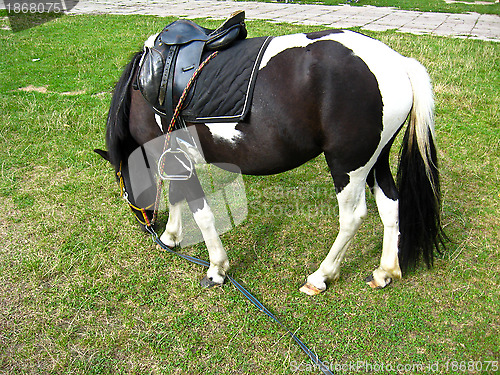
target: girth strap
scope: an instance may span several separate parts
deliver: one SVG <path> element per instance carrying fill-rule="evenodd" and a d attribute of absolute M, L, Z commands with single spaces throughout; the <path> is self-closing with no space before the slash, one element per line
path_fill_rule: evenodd
<path fill-rule="evenodd" d="M 173 105 L 170 107 L 173 109 L 178 101 L 189 81 L 200 64 L 205 43 L 204 41 L 192 41 L 186 45 L 182 46 L 175 62 L 175 77 L 172 83 L 172 89 Z M 193 94 L 193 89 L 188 93 L 188 97 L 184 101 L 188 103 Z"/>
<path fill-rule="evenodd" d="M 171 87 L 167 88 L 169 81 L 172 82 L 175 68 L 175 65 L 172 63 L 176 60 L 179 49 L 179 46 L 170 46 L 169 51 L 167 55 L 161 81 L 159 94 L 158 99 L 159 105 L 163 106 L 167 97 L 167 106 L 173 107 L 173 100 L 171 99 L 171 95 L 168 95 L 167 90 L 170 89 L 170 94 L 172 89 Z M 170 100 L 168 99 L 170 96 Z"/>

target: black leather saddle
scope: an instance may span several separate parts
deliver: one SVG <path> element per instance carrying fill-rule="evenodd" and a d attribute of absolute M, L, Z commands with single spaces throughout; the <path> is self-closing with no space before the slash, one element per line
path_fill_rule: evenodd
<path fill-rule="evenodd" d="M 152 105 L 156 112 L 169 120 L 173 117 L 173 112 L 187 84 L 199 66 L 203 52 L 221 50 L 227 48 L 234 42 L 246 38 L 247 33 L 244 21 L 245 15 L 244 11 L 234 12 L 219 28 L 213 30 L 204 28 L 189 20 L 178 20 L 166 26 L 155 40 L 153 48 L 146 48 L 137 76 L 137 86 L 147 101 Z"/>

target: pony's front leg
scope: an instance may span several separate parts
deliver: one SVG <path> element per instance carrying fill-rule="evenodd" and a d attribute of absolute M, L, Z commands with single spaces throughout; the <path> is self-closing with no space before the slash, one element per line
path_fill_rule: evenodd
<path fill-rule="evenodd" d="M 183 237 L 182 226 L 182 202 L 178 202 L 173 204 L 169 202 L 169 215 L 167 223 L 164 231 L 160 238 L 163 243 L 170 247 L 175 247 L 179 245 L 182 241 Z"/>
<path fill-rule="evenodd" d="M 224 283 L 226 272 L 229 268 L 229 263 L 228 258 L 215 227 L 215 218 L 206 200 L 205 193 L 195 172 L 188 180 L 182 181 L 171 181 L 169 187 L 169 196 L 170 206 L 169 219 L 164 233 L 160 239 L 172 240 L 180 242 L 182 234 L 181 213 L 181 206 L 183 201 L 186 200 L 193 215 L 195 221 L 200 229 L 209 253 L 210 266 L 205 277 L 200 283 L 204 286 L 211 286 Z"/>
<path fill-rule="evenodd" d="M 183 238 L 182 223 L 182 204 L 186 197 L 184 192 L 185 182 L 181 181 L 171 181 L 169 185 L 169 194 L 168 198 L 169 204 L 169 217 L 164 231 L 160 238 L 163 243 L 170 247 L 175 247 L 181 244 Z"/>
<path fill-rule="evenodd" d="M 229 261 L 219 236 L 215 227 L 215 218 L 204 196 L 194 201 L 188 201 L 189 206 L 193 214 L 194 219 L 201 231 L 209 253 L 210 265 L 206 277 L 201 280 L 201 285 L 205 287 L 209 287 L 222 284 L 225 278 L 226 272 L 229 268 Z"/>

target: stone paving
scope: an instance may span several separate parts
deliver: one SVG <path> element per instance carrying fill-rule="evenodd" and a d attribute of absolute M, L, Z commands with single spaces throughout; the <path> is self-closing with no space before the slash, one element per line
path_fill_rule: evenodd
<path fill-rule="evenodd" d="M 76 7 L 69 12 L 73 14 L 105 13 L 118 14 L 137 14 L 191 18 L 203 18 L 224 19 L 235 10 L 245 10 L 247 20 L 268 20 L 272 22 L 311 25 L 322 25 L 326 27 L 339 28 L 360 27 L 367 30 L 380 31 L 394 29 L 400 32 L 486 40 L 500 42 L 500 16 L 471 13 L 466 14 L 434 13 L 415 11 L 409 11 L 383 7 L 342 5 L 336 6 L 284 3 L 271 3 L 225 0 L 80 0 Z"/>

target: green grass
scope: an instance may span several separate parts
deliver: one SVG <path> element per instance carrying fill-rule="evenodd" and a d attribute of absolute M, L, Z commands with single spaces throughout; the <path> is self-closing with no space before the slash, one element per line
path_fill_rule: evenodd
<path fill-rule="evenodd" d="M 138 16 L 123 17 L 103 15 L 64 17 L 16 34 L 0 29 L 0 150 L 0 203 L 3 211 L 0 220 L 0 372 L 8 374 L 31 373 L 86 374 L 130 373 L 197 374 L 289 374 L 299 363 L 307 369 L 307 358 L 284 331 L 246 301 L 231 285 L 204 291 L 198 284 L 205 270 L 157 251 L 150 238 L 139 232 L 126 204 L 120 199 L 111 168 L 91 150 L 104 145 L 104 126 L 112 88 L 129 56 L 140 48 L 145 38 L 172 20 Z M 453 242 L 431 270 L 420 268 L 382 291 L 371 291 L 362 280 L 378 263 L 383 232 L 372 197 L 368 196 L 369 216 L 356 237 L 344 263 L 340 280 L 314 299 L 298 293 L 298 286 L 323 258 L 334 239 L 338 226 L 334 194 L 325 161 L 320 157 L 291 172 L 269 177 L 244 177 L 250 206 L 248 219 L 236 229 L 223 235 L 234 275 L 327 362 L 340 364 L 354 362 L 402 364 L 439 362 L 441 374 L 446 363 L 477 361 L 499 361 L 499 316 L 500 140 L 499 119 L 500 46 L 494 43 L 402 34 L 369 32 L 403 54 L 417 58 L 428 67 L 436 88 L 437 130 L 443 189 L 443 221 Z M 296 32 L 312 28 L 249 21 L 250 36 Z M 206 248 L 201 244 L 183 250 L 206 259 Z M 19 91 L 19 87 L 45 87 L 47 92 Z"/>

